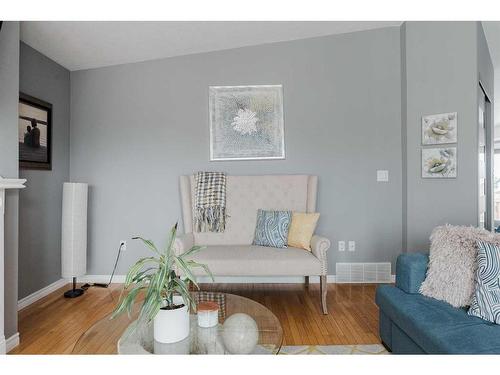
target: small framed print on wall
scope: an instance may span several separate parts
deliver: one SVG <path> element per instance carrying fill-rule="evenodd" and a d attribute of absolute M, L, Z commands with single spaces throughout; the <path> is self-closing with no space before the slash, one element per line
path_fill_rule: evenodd
<path fill-rule="evenodd" d="M 446 113 L 423 116 L 422 119 L 422 144 L 425 145 L 444 144 L 457 143 L 457 112 L 453 112 L 451 113 Z"/>
<path fill-rule="evenodd" d="M 457 178 L 457 147 L 443 147 L 441 148 L 426 148 L 422 149 L 422 178 Z"/>
<path fill-rule="evenodd" d="M 41 100 L 22 93 L 20 93 L 19 98 L 18 136 L 19 150 L 19 165 L 21 169 L 36 169 L 51 170 L 52 107 L 51 104 Z"/>

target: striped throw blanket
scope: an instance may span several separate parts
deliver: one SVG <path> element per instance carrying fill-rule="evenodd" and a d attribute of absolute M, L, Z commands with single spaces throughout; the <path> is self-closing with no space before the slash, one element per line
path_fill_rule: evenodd
<path fill-rule="evenodd" d="M 221 172 L 197 172 L 195 179 L 196 184 L 195 199 L 195 230 L 198 232 L 224 232 L 225 228 L 226 212 L 226 175 Z"/>

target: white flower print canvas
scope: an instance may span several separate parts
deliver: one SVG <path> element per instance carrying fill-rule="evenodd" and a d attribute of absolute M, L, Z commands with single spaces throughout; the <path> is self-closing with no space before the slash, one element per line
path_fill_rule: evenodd
<path fill-rule="evenodd" d="M 457 178 L 457 147 L 450 147 L 448 148 L 430 148 L 422 149 L 422 178 Z"/>
<path fill-rule="evenodd" d="M 422 145 L 457 143 L 457 112 L 452 113 L 447 113 L 424 116 L 422 118 Z"/>
<path fill-rule="evenodd" d="M 283 91 L 281 85 L 262 85 L 260 86 L 210 86 L 209 91 L 210 129 L 210 160 L 214 161 L 223 160 L 282 159 L 285 157 L 284 142 L 283 103 Z"/>

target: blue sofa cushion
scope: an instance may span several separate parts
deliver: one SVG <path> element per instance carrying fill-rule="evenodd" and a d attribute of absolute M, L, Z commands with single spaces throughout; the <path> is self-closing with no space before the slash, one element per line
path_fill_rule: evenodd
<path fill-rule="evenodd" d="M 384 285 L 377 288 L 376 300 L 377 304 L 386 316 L 403 331 L 420 347 L 428 353 L 441 354 L 485 354 L 500 353 L 500 326 L 485 321 L 468 315 L 465 309 L 458 309 L 444 302 L 417 294 L 409 294 L 394 286 Z"/>
<path fill-rule="evenodd" d="M 398 256 L 396 264 L 396 286 L 407 293 L 419 293 L 420 286 L 425 279 L 429 260 L 429 257 L 427 253 L 406 253 Z"/>

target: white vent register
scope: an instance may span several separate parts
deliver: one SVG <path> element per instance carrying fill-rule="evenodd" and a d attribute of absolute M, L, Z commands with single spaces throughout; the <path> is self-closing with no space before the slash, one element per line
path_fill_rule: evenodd
<path fill-rule="evenodd" d="M 392 283 L 391 266 L 391 262 L 384 262 L 382 263 L 336 263 L 336 277 L 335 279 L 337 283 Z"/>
<path fill-rule="evenodd" d="M 20 189 L 24 188 L 25 179 L 6 179 L 0 176 L 0 281 L 0 350 L 0 354 L 5 354 L 6 350 L 6 345 L 4 333 L 4 277 L 5 273 L 4 268 L 4 224 L 5 202 L 5 190 L 10 189 Z"/>

